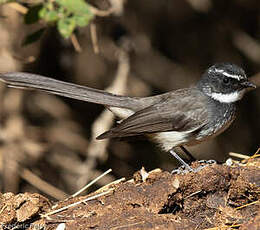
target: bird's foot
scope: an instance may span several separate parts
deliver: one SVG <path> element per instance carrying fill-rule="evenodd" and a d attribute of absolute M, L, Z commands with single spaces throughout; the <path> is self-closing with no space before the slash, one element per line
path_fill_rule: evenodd
<path fill-rule="evenodd" d="M 206 167 L 213 164 L 216 164 L 216 161 L 214 160 L 201 160 L 197 162 L 201 165 L 195 168 L 193 168 L 187 164 L 185 166 L 184 164 L 177 169 L 175 169 L 170 173 L 173 174 L 183 174 L 181 175 L 186 174 L 192 172 L 196 173 L 197 172 Z"/>
<path fill-rule="evenodd" d="M 171 174 L 182 174 L 180 175 L 186 174 L 190 172 L 194 172 L 194 168 L 193 170 L 189 165 L 189 168 L 188 168 L 183 165 L 178 168 L 171 171 Z"/>

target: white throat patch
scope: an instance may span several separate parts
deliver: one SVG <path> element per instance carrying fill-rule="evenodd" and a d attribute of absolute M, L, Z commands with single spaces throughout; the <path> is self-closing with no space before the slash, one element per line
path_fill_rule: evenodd
<path fill-rule="evenodd" d="M 218 101 L 222 103 L 232 103 L 237 101 L 241 99 L 242 99 L 243 96 L 245 92 L 244 88 L 243 90 L 233 92 L 233 93 L 226 94 L 220 93 L 211 93 L 209 96 L 213 98 L 213 99 Z"/>

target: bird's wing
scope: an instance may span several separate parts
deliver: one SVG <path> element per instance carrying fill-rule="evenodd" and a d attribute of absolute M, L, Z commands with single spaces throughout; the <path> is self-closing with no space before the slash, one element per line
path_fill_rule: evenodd
<path fill-rule="evenodd" d="M 117 126 L 106 132 L 97 137 L 97 139 L 132 136 L 158 132 L 173 131 L 185 132 L 186 131 L 194 131 L 198 129 L 207 124 L 208 120 L 208 116 L 207 111 L 205 107 L 205 102 L 203 97 L 198 97 L 202 100 L 196 100 L 198 95 L 202 95 L 195 90 L 182 89 L 174 92 L 175 93 L 168 93 L 163 97 L 161 102 L 155 104 L 139 111 L 135 113 L 131 116 L 124 120 Z"/>

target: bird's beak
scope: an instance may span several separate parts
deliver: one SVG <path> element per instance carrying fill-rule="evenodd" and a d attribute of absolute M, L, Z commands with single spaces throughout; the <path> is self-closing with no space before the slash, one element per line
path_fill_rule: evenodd
<path fill-rule="evenodd" d="M 244 88 L 256 88 L 256 85 L 251 82 L 247 81 L 240 83 Z"/>

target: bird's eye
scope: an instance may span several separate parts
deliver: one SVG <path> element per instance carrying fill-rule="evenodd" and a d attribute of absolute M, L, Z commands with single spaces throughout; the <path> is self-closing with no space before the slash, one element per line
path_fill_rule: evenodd
<path fill-rule="evenodd" d="M 223 80 L 224 85 L 225 84 L 229 84 L 230 83 L 230 79 L 228 77 L 224 77 Z"/>

